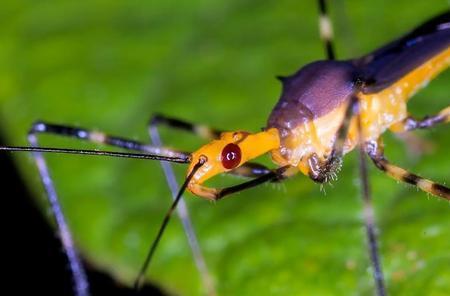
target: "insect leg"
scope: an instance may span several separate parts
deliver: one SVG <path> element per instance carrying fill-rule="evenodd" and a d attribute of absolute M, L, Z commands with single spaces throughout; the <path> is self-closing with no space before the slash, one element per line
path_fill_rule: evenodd
<path fill-rule="evenodd" d="M 421 177 L 415 174 L 411 173 L 406 170 L 402 168 L 392 164 L 385 158 L 381 140 L 380 138 L 377 142 L 373 141 L 366 144 L 366 150 L 369 156 L 372 160 L 377 168 L 381 170 L 394 179 L 411 184 L 418 187 L 420 189 L 433 195 L 441 197 L 450 201 L 450 188 L 427 179 Z"/>
<path fill-rule="evenodd" d="M 342 122 L 336 133 L 336 137 L 332 150 L 330 154 L 325 161 L 320 162 L 316 157 L 312 157 L 310 161 L 311 162 L 311 166 L 316 168 L 311 171 L 310 176 L 314 181 L 319 183 L 323 183 L 335 178 L 335 174 L 340 169 L 344 150 L 344 146 L 350 125 L 352 119 L 355 112 L 355 107 L 357 106 L 358 100 L 357 96 L 352 96 L 349 102 Z"/>
<path fill-rule="evenodd" d="M 184 230 L 188 238 L 188 241 L 192 251 L 196 265 L 202 277 L 208 295 L 214 295 L 216 294 L 212 278 L 208 271 L 206 263 L 202 253 L 192 224 L 189 215 L 188 210 L 183 198 L 181 198 L 177 210 L 179 216 L 182 222 Z M 190 132 L 203 138 L 212 139 L 219 137 L 221 132 L 203 125 L 194 124 L 181 120 L 160 115 L 154 115 L 149 123 L 148 130 L 153 143 L 158 146 L 163 146 L 158 131 L 158 125 L 163 124 L 169 127 Z M 262 165 L 254 163 L 247 163 L 229 172 L 231 174 L 252 178 L 255 178 L 271 172 L 268 168 Z M 172 192 L 172 197 L 175 198 L 179 188 L 171 165 L 165 162 L 161 162 L 162 167 L 168 184 Z"/>
<path fill-rule="evenodd" d="M 254 178 L 267 174 L 271 172 L 271 170 L 265 166 L 257 163 L 248 162 L 241 166 L 227 173 L 231 174 L 248 178 Z"/>
<path fill-rule="evenodd" d="M 360 173 L 361 195 L 363 202 L 363 212 L 368 246 L 370 258 L 373 270 L 373 276 L 376 288 L 376 295 L 381 296 L 386 295 L 386 291 L 383 270 L 379 252 L 374 209 L 373 208 L 370 186 L 363 140 L 362 136 L 362 128 L 361 117 L 358 111 L 357 118 L 357 123 L 359 139 L 359 167 Z"/>
<path fill-rule="evenodd" d="M 324 43 L 326 55 L 328 60 L 334 60 L 335 56 L 333 44 L 332 40 L 333 38 L 333 29 L 332 24 L 329 17 L 327 9 L 326 0 L 320 0 L 318 1 L 320 17 L 319 18 L 319 22 L 320 36 Z"/>
<path fill-rule="evenodd" d="M 311 178 L 317 182 L 325 182 L 333 178 L 336 172 L 340 168 L 342 156 L 344 151 L 344 145 L 352 119 L 357 115 L 357 121 L 359 130 L 358 134 L 362 134 L 358 112 L 358 97 L 352 96 L 348 105 L 342 122 L 336 133 L 336 139 L 333 145 L 332 151 L 330 155 L 324 163 L 320 163 L 316 158 L 311 158 L 313 170 Z M 364 155 L 361 144 L 360 145 L 360 168 L 361 174 L 362 196 L 364 204 L 364 219 L 368 243 L 370 257 L 373 268 L 373 273 L 375 282 L 377 289 L 377 295 L 381 296 L 386 294 L 384 283 L 384 278 L 379 257 L 378 250 L 373 209 L 371 202 L 370 191 L 368 177 Z"/>
<path fill-rule="evenodd" d="M 293 173 L 298 171 L 297 168 L 289 166 L 284 166 L 270 171 L 269 173 L 265 174 L 246 182 L 236 185 L 224 188 L 211 188 L 200 185 L 202 184 L 195 183 L 190 185 L 190 190 L 196 195 L 205 199 L 215 201 L 219 200 L 228 195 L 248 189 L 259 185 L 263 183 L 270 182 L 279 182 L 287 178 L 293 174 Z"/>
<path fill-rule="evenodd" d="M 391 130 L 395 132 L 405 132 L 414 130 L 419 129 L 425 129 L 433 127 L 438 124 L 442 123 L 446 123 L 450 122 L 450 105 L 441 111 L 437 114 L 432 116 L 427 116 L 424 118 L 419 120 L 412 117 L 408 117 L 402 121 L 392 126 Z"/>
<path fill-rule="evenodd" d="M 268 173 L 246 182 L 236 185 L 220 189 L 214 200 L 218 200 L 228 195 L 248 189 L 257 186 L 266 182 L 280 182 L 288 177 L 285 173 L 289 168 L 289 166 L 286 166 L 273 170 Z"/>
<path fill-rule="evenodd" d="M 177 194 L 171 206 L 167 212 L 157 234 L 156 238 L 151 245 L 144 262 L 136 278 L 134 286 L 136 293 L 141 287 L 145 274 L 149 267 L 152 258 L 167 226 L 173 213 L 182 197 L 182 196 L 188 185 L 191 181 L 194 175 L 202 165 L 206 162 L 206 158 L 201 158 L 194 166 L 192 170 L 184 182 Z"/>
<path fill-rule="evenodd" d="M 193 254 L 194 260 L 197 268 L 201 276 L 206 293 L 211 296 L 217 294 L 214 285 L 214 281 L 209 271 L 194 228 L 190 217 L 188 208 L 186 204 L 183 196 L 180 196 L 179 204 L 176 208 L 177 213 L 182 223 L 184 231 L 187 237 L 189 245 Z M 157 123 L 167 123 L 169 126 L 180 127 L 189 131 L 194 131 L 199 130 L 194 128 L 194 125 L 174 119 L 160 116 L 157 115 L 153 117 L 148 127 L 148 130 L 152 143 L 158 146 L 162 146 L 162 142 L 158 132 Z M 160 162 L 164 172 L 166 180 L 171 191 L 173 200 L 176 200 L 179 188 L 172 166 L 166 162 Z M 211 136 L 211 132 L 206 134 Z M 200 135 L 207 135 L 201 133 Z"/>
<path fill-rule="evenodd" d="M 173 150 L 162 147 L 158 147 L 145 144 L 141 142 L 120 137 L 108 135 L 104 133 L 97 131 L 65 125 L 54 124 L 43 122 L 35 122 L 29 132 L 32 135 L 43 133 L 47 133 L 61 136 L 70 137 L 90 142 L 113 146 L 128 150 L 132 150 L 167 156 L 169 157 L 186 156 L 186 153 Z"/>
<path fill-rule="evenodd" d="M 65 219 L 50 173 L 42 153 L 34 151 L 33 156 L 36 162 L 40 176 L 55 218 L 63 247 L 67 255 L 75 286 L 75 293 L 79 296 L 89 295 L 88 283 L 85 272 L 80 259 L 75 248 L 70 230 Z M 105 134 L 84 129 L 61 125 L 52 124 L 41 122 L 37 122 L 30 128 L 28 139 L 32 147 L 38 147 L 37 133 L 47 133 L 71 137 L 88 141 L 111 145 L 130 150 L 135 150 L 169 156 L 170 155 L 175 156 L 185 154 L 163 148 L 146 145 L 138 142 L 117 137 L 109 136 Z"/>
<path fill-rule="evenodd" d="M 34 152 L 33 156 L 37 165 L 39 173 L 49 201 L 54 218 L 55 218 L 62 245 L 67 256 L 75 287 L 74 288 L 76 296 L 85 296 L 89 295 L 89 286 L 86 274 L 76 249 L 74 245 L 72 235 L 66 221 L 51 177 L 42 153 Z M 38 146 L 37 138 L 34 133 L 29 133 L 28 140 L 31 146 Z"/>
<path fill-rule="evenodd" d="M 166 116 L 165 115 L 155 114 L 151 119 L 149 125 L 150 126 L 165 125 L 172 128 L 187 131 L 196 135 L 202 138 L 210 140 L 220 137 L 222 131 L 211 128 L 205 125 L 191 123 L 186 121 Z"/>

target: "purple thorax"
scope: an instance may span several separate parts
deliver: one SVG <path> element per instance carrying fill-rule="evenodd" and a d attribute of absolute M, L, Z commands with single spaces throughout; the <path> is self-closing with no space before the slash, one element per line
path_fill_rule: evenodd
<path fill-rule="evenodd" d="M 280 130 L 281 136 L 305 121 L 313 120 L 326 114 L 348 101 L 356 89 L 355 83 L 357 75 L 356 69 L 350 62 L 344 61 L 319 61 L 307 65 L 291 76 L 284 78 L 280 78 L 283 84 L 283 88 L 281 96 L 278 102 L 272 111 L 268 121 L 268 128 L 274 127 Z"/>

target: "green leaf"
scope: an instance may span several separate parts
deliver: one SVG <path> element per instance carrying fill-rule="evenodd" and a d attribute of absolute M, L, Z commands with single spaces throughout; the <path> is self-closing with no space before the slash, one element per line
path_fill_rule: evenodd
<path fill-rule="evenodd" d="M 44 1 L 24 3 L 19 1 L 3 3 L 0 13 L 0 125 L 12 145 L 25 145 L 27 129 L 38 119 L 98 129 L 116 135 L 147 141 L 146 124 L 151 115 L 157 112 L 223 129 L 256 131 L 265 125 L 267 117 L 280 94 L 280 85 L 273 76 L 291 74 L 306 63 L 323 58 L 323 49 L 318 36 L 316 3 L 312 1 L 186 1 L 115 2 L 97 1 Z M 280 186 L 270 185 L 260 186 L 216 203 L 209 203 L 187 194 L 187 200 L 202 249 L 220 295 L 240 294 L 245 295 L 371 295 L 373 290 L 362 220 L 355 153 L 346 156 L 343 169 L 333 186 L 325 186 L 326 194 L 305 176 L 299 175 Z M 78 247 L 89 261 L 127 283 L 132 283 L 170 203 L 170 195 L 158 162 L 60 155 L 48 155 L 49 166 Z M 399 184 L 372 168 L 371 183 L 380 235 L 380 249 L 389 291 L 395 295 L 446 295 L 450 289 L 450 239 L 450 212 L 449 205 L 403 184 Z M 405 32 L 448 7 L 445 1 L 401 1 L 356 1 L 331 3 L 331 13 L 334 21 L 338 57 L 349 58 L 369 52 Z M 175 218 L 170 224 L 152 263 L 149 279 L 170 292 L 186 295 L 199 295 L 203 289 L 179 221 Z M 432 151 L 419 157 L 411 157 L 406 153 L 408 146 L 387 134 L 386 151 L 391 160 L 422 175 L 443 183 L 448 182 L 450 165 L 448 127 L 443 126 L 417 134 L 433 145 Z M 411 101 L 411 113 L 420 116 L 434 113 L 447 106 L 450 74 L 447 70 Z M 31 156 L 15 154 L 21 169 L 43 210 L 48 208 Z M 187 151 L 195 149 L 205 142 L 179 132 L 163 130 L 164 143 Z M 41 144 L 67 147 L 103 148 L 99 146 L 44 135 Z M 183 180 L 185 167 L 179 164 L 176 175 Z M 241 180 L 225 178 L 234 183 Z"/>

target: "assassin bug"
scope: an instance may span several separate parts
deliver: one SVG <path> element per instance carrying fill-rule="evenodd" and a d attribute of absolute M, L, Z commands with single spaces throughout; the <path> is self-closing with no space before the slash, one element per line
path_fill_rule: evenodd
<path fill-rule="evenodd" d="M 255 137 L 254 136 L 242 133 L 232 134 L 225 134 L 222 140 L 226 140 L 228 144 L 224 145 L 223 143 L 219 143 L 221 149 L 217 150 L 224 153 L 218 153 L 223 156 L 221 159 L 226 159 L 229 153 L 231 156 L 239 154 L 239 150 L 243 150 L 241 146 L 247 142 L 244 141 L 253 139 L 258 141 L 259 137 L 267 137 L 270 139 L 276 137 L 276 134 L 271 134 L 270 129 L 261 133 Z M 302 172 L 306 173 L 310 176 L 317 181 L 324 181 L 328 179 L 333 177 L 333 174 L 328 174 L 329 170 L 323 170 L 325 171 L 320 170 L 320 161 L 324 160 L 319 157 L 308 157 L 309 164 L 301 166 Z M 441 193 L 444 197 L 447 189 L 421 181 L 416 177 L 412 175 L 408 175 L 401 173 L 400 175 L 396 173 L 396 176 L 406 180 L 411 183 L 418 183 L 423 189 L 427 189 L 435 194 L 437 189 L 437 194 Z M 294 109 L 290 108 L 286 110 L 283 110 L 283 106 L 281 104 L 279 108 L 274 111 L 275 115 L 272 118 L 272 123 L 269 122 L 269 125 L 273 127 L 275 126 L 279 129 L 283 129 L 283 127 L 278 127 L 280 126 L 276 126 L 285 122 L 283 117 L 290 116 L 289 111 Z M 376 87 L 378 80 L 372 81 L 370 76 L 368 78 L 363 75 L 361 77 L 357 77 L 356 81 L 351 81 L 360 88 L 363 89 L 367 86 L 370 90 L 370 87 Z M 191 184 L 190 190 L 195 192 L 205 197 L 212 198 L 218 192 L 214 191 L 208 190 L 203 189 L 195 184 Z M 227 169 L 231 169 L 238 164 L 242 163 L 242 159 L 249 156 L 245 154 L 247 156 L 241 158 L 240 162 L 236 160 L 237 158 L 230 157 L 229 162 L 223 162 L 222 165 Z M 336 70 L 338 72 L 342 70 L 344 72 L 340 74 L 347 74 L 345 70 L 349 70 L 345 68 L 346 64 L 342 68 L 339 64 L 335 69 L 333 64 L 323 64 L 322 66 L 327 66 L 331 65 L 331 69 L 332 71 Z M 170 124 L 190 126 L 182 123 L 183 122 L 176 121 L 169 119 L 159 118 L 161 122 L 166 122 Z M 268 172 L 264 167 L 258 166 L 250 166 L 250 172 L 257 172 L 255 171 L 264 172 Z M 89 139 L 96 140 L 100 142 L 105 142 L 106 138 L 102 135 L 97 133 Z M 392 166 L 390 170 L 385 162 L 379 159 L 375 159 L 378 160 L 377 165 L 382 168 L 389 170 L 387 171 L 392 171 Z M 249 171 L 249 167 L 245 166 L 241 166 L 241 169 L 237 173 L 245 175 L 248 175 Z M 296 78 L 301 78 L 299 72 L 299 76 L 293 77 L 294 81 L 288 79 L 284 81 L 285 86 L 291 83 L 295 83 Z M 50 125 L 46 125 L 44 128 L 45 131 L 49 131 L 53 129 L 56 130 L 59 128 Z M 325 167 L 329 166 L 331 168 L 335 168 L 336 162 L 330 162 L 329 164 L 325 162 Z M 284 177 L 277 174 L 273 175 L 268 175 L 264 178 L 279 178 Z M 41 131 L 42 125 L 35 125 L 36 131 Z M 83 130 L 78 130 L 78 135 L 83 134 L 87 136 L 88 135 L 83 133 Z M 281 155 L 283 156 L 277 155 L 279 161 L 281 157 L 282 158 L 286 158 L 286 155 Z M 348 107 L 344 109 L 349 111 L 346 113 L 353 111 L 353 109 Z M 268 149 L 263 147 L 263 145 L 256 145 L 256 147 L 263 149 Z M 280 104 L 284 103 L 293 103 L 286 100 L 284 101 L 280 101 Z M 341 117 L 343 117 L 344 112 L 341 109 L 338 113 L 342 115 Z M 338 117 L 333 117 L 340 122 L 343 119 Z M 204 153 L 206 154 L 210 153 L 209 150 L 212 147 L 213 149 L 216 147 L 212 146 L 210 147 L 207 147 L 209 153 Z M 200 154 L 194 156 L 194 158 L 200 159 Z M 387 73 L 395 76 L 395 71 Z M 303 117 L 307 119 L 309 114 L 304 114 Z M 314 111 L 318 111 L 320 114 L 320 106 Z M 354 141 L 350 146 L 356 145 L 356 141 Z M 364 63 L 367 61 L 361 60 L 358 62 Z M 277 116 L 277 112 L 281 113 L 283 115 Z M 355 129 L 355 124 L 353 124 L 351 128 Z M 339 158 L 340 151 L 336 154 Z M 180 154 L 180 158 L 183 158 L 183 154 Z M 286 89 L 286 93 L 290 91 L 289 89 Z M 281 118 L 281 123 L 277 120 Z M 269 141 L 264 141 L 264 143 L 271 142 Z M 312 70 L 318 70 L 313 67 Z M 306 120 L 304 121 L 308 122 L 311 120 Z M 374 153 L 377 151 L 373 150 L 372 152 Z M 264 179 L 260 179 L 261 183 Z M 339 124 L 334 125 L 339 127 Z M 280 171 L 284 171 L 282 172 L 285 173 L 284 169 Z M 354 100 L 350 102 L 357 102 Z M 366 72 L 361 74 L 367 74 Z M 277 144 L 275 139 L 275 145 Z M 301 135 L 302 131 L 299 132 Z M 287 140 L 289 143 L 290 139 Z M 330 113 L 325 111 L 324 111 L 326 113 Z M 377 154 L 372 154 L 373 156 Z M 444 42 L 445 40 L 440 42 Z M 312 116 L 314 117 L 314 113 Z M 69 131 L 69 129 L 66 130 Z M 341 77 L 343 76 L 338 76 Z M 351 130 L 350 133 L 351 135 Z M 214 134 L 216 133 L 211 133 Z M 312 135 L 307 135 L 310 136 Z M 210 159 L 212 158 L 207 158 Z M 229 191 L 224 191 L 227 192 Z"/>

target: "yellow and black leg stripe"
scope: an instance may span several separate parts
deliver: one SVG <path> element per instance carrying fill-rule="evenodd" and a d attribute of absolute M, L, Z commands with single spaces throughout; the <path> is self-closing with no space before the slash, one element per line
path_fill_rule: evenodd
<path fill-rule="evenodd" d="M 385 158 L 381 147 L 376 147 L 374 150 L 372 144 L 372 149 L 368 149 L 368 153 L 377 168 L 378 168 L 394 179 L 416 186 L 420 189 L 431 194 L 445 199 L 450 201 L 450 188 L 435 182 L 412 173 L 402 168 L 392 164 Z"/>

